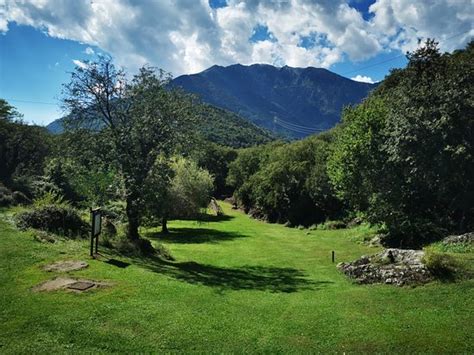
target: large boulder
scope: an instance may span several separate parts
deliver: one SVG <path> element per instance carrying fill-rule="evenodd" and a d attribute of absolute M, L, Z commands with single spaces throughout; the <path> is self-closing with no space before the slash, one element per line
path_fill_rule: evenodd
<path fill-rule="evenodd" d="M 474 232 L 469 232 L 471 233 L 467 233 L 460 235 L 455 235 L 449 236 L 444 239 L 443 240 L 443 244 L 474 244 Z"/>
<path fill-rule="evenodd" d="M 338 269 L 358 283 L 363 284 L 381 283 L 399 286 L 428 283 L 435 278 L 423 262 L 424 252 L 420 250 L 408 250 L 391 248 L 370 256 L 363 256 L 359 259 L 352 262 L 340 263 L 337 265 Z"/>
<path fill-rule="evenodd" d="M 208 206 L 209 209 L 213 212 L 215 216 L 222 216 L 225 214 L 215 198 L 211 198 L 211 200 Z"/>

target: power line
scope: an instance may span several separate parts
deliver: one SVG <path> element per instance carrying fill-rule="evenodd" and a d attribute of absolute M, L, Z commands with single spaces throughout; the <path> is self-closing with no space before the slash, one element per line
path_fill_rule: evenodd
<path fill-rule="evenodd" d="M 401 55 L 396 56 L 385 60 L 383 61 L 372 64 L 358 69 L 349 71 L 347 72 L 341 73 L 341 75 L 345 75 L 350 74 L 361 71 L 366 69 L 386 63 L 405 56 L 405 54 L 401 54 Z"/>
<path fill-rule="evenodd" d="M 284 128 L 285 129 L 295 132 L 303 134 L 310 134 L 321 131 L 325 131 L 322 129 L 315 128 L 313 127 L 309 127 L 298 125 L 279 119 L 275 117 L 274 119 L 274 123 Z"/>
<path fill-rule="evenodd" d="M 9 101 L 25 103 L 41 104 L 48 105 L 53 105 L 58 106 L 58 104 L 56 103 L 47 102 L 37 101 L 23 100 L 8 98 L 3 98 L 8 101 Z"/>
<path fill-rule="evenodd" d="M 361 68 L 345 72 L 340 74 L 341 75 L 345 75 L 354 73 L 360 71 L 389 62 L 399 58 L 405 56 L 405 54 L 401 54 L 391 58 L 389 58 L 383 61 L 375 63 L 372 64 Z M 470 29 L 470 30 L 459 33 L 458 33 L 443 40 L 444 41 L 446 41 L 454 38 L 466 33 L 470 32 L 472 29 Z"/>
<path fill-rule="evenodd" d="M 298 129 L 303 129 L 305 130 L 316 131 L 321 129 L 316 127 L 305 126 L 286 121 L 277 117 L 274 117 L 275 124 L 276 123 L 281 123 L 294 127 Z"/>

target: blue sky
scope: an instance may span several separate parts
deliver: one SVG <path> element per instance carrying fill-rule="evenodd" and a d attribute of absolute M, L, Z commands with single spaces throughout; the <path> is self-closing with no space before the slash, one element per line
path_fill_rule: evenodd
<path fill-rule="evenodd" d="M 473 35 L 474 7 L 471 1 L 361 0 L 296 0 L 280 1 L 200 0 L 152 1 L 122 0 L 73 1 L 45 0 L 41 2 L 32 0 L 22 4 L 11 0 L 7 0 L 6 5 L 0 12 L 0 96 L 18 108 L 28 122 L 44 125 L 63 115 L 58 106 L 62 83 L 68 82 L 71 71 L 84 60 L 92 59 L 99 53 L 109 53 L 117 63 L 132 72 L 145 63 L 165 69 L 175 75 L 199 72 L 214 64 L 221 65 L 263 63 L 304 67 L 309 66 L 324 67 L 341 75 L 361 81 L 381 81 L 391 68 L 406 66 L 404 52 L 416 48 L 418 38 L 434 37 L 439 40 L 442 50 L 449 51 L 463 47 Z"/>

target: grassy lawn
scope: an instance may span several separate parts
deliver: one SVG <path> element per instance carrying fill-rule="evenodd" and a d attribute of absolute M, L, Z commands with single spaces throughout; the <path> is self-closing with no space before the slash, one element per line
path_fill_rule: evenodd
<path fill-rule="evenodd" d="M 352 283 L 339 273 L 331 260 L 331 250 L 336 251 L 336 262 L 350 260 L 378 250 L 353 241 L 362 230 L 314 231 L 297 230 L 256 221 L 224 204 L 227 217 L 209 222 L 177 221 L 170 223 L 171 234 L 164 238 L 154 230 L 143 231 L 152 241 L 160 241 L 169 248 L 176 261 L 168 262 L 151 259 L 131 259 L 118 256 L 104 249 L 102 260 L 89 260 L 87 240 L 41 244 L 28 233 L 19 232 L 2 216 L 0 222 L 0 353 L 35 352 L 155 352 L 159 351 L 206 352 L 373 352 L 474 353 L 474 280 L 452 283 L 434 283 L 414 288 L 399 288 L 385 285 L 359 286 Z M 80 294 L 61 291 L 40 293 L 31 291 L 32 287 L 56 275 L 42 270 L 41 266 L 56 261 L 70 259 L 87 260 L 91 266 L 87 269 L 69 274 L 74 276 L 109 281 L 113 286 Z M 474 263 L 473 253 L 463 255 L 465 262 Z M 119 260 L 127 264 L 118 265 L 109 259 Z"/>

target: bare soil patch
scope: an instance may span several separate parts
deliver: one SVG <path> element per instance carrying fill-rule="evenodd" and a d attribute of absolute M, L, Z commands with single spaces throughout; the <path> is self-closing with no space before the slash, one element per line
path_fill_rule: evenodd
<path fill-rule="evenodd" d="M 67 261 L 62 261 L 56 262 L 52 264 L 44 266 L 43 270 L 47 271 L 52 272 L 66 272 L 75 271 L 87 268 L 88 267 L 88 263 L 84 261 L 77 261 L 69 260 Z"/>
<path fill-rule="evenodd" d="M 109 284 L 105 282 L 83 279 L 78 279 L 63 277 L 56 277 L 56 278 L 46 281 L 34 287 L 32 291 L 39 292 L 44 292 L 60 290 L 65 290 L 77 292 L 83 292 L 102 287 L 109 286 Z"/>

